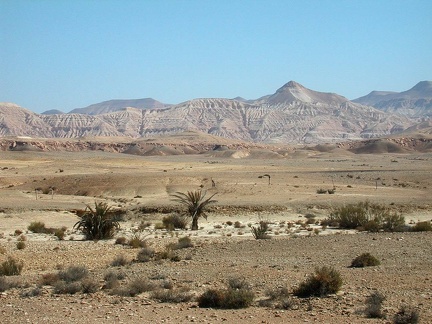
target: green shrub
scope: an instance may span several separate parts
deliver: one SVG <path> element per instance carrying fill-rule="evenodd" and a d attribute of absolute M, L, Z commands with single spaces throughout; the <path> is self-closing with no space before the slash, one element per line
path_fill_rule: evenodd
<path fill-rule="evenodd" d="M 182 229 L 186 229 L 188 225 L 189 221 L 187 217 L 177 214 L 171 214 L 173 215 L 165 216 L 162 220 L 162 222 L 164 226 L 167 230 Z"/>
<path fill-rule="evenodd" d="M 339 227 L 349 229 L 362 229 L 374 232 L 381 230 L 390 231 L 397 231 L 404 228 L 405 222 L 404 217 L 395 212 L 393 212 L 383 205 L 373 204 L 366 201 L 355 204 L 351 204 L 335 208 L 330 215 L 327 221 L 328 224 L 333 223 L 333 224 L 337 223 Z"/>
<path fill-rule="evenodd" d="M 351 267 L 361 267 L 378 266 L 380 263 L 380 261 L 369 253 L 364 253 L 352 260 Z"/>
<path fill-rule="evenodd" d="M 394 317 L 393 323 L 396 324 L 414 324 L 419 323 L 419 311 L 409 306 L 404 305 L 399 308 L 398 312 Z"/>
<path fill-rule="evenodd" d="M 342 284 L 342 279 L 340 273 L 332 267 L 328 267 L 324 266 L 316 269 L 314 274 L 312 274 L 309 278 L 302 282 L 298 288 L 294 290 L 294 295 L 302 298 L 315 296 L 319 297 L 323 297 L 332 294 L 336 293 L 341 288 Z"/>
<path fill-rule="evenodd" d="M 0 264 L 0 276 L 7 276 L 20 275 L 23 267 L 23 263 L 15 260 L 12 256 L 8 256 L 7 260 Z"/>
<path fill-rule="evenodd" d="M 368 318 L 383 318 L 385 317 L 382 311 L 382 304 L 385 299 L 384 295 L 378 292 L 374 292 L 367 298 L 366 303 L 365 313 Z"/>
<path fill-rule="evenodd" d="M 412 229 L 412 231 L 418 232 L 425 231 L 432 231 L 432 226 L 431 222 L 427 221 L 422 221 L 424 222 L 419 222 L 414 225 Z"/>
<path fill-rule="evenodd" d="M 110 207 L 104 202 L 96 203 L 94 209 L 88 205 L 85 211 L 79 216 L 81 219 L 74 226 L 75 229 L 81 230 L 84 234 L 87 240 L 91 240 L 106 239 L 113 237 L 116 230 L 120 227 L 118 222 L 116 219 L 116 214 L 112 212 Z"/>

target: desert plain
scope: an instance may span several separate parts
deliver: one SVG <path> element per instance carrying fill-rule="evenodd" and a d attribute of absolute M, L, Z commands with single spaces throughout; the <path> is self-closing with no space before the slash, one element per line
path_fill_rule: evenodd
<path fill-rule="evenodd" d="M 387 232 L 371 233 L 320 226 L 319 221 L 328 217 L 334 207 L 366 201 L 382 204 L 403 215 L 407 225 L 432 220 L 432 153 L 411 151 L 402 153 L 356 154 L 342 148 L 293 146 L 285 149 L 284 154 L 274 154 L 273 149 L 233 150 L 223 148 L 199 154 L 159 154 L 148 156 L 99 151 L 82 151 L 78 152 L 27 150 L 0 152 L 0 262 L 11 256 L 24 263 L 21 275 L 6 278 L 20 283 L 0 294 L 1 323 L 220 323 L 391 323 L 394 315 L 402 305 L 408 305 L 420 313 L 420 323 L 432 323 L 432 232 Z M 123 271 L 122 286 L 137 276 L 156 283 L 169 281 L 175 289 L 186 288 L 195 298 L 209 288 L 222 288 L 230 278 L 243 278 L 250 284 L 255 294 L 255 301 L 250 308 L 231 310 L 199 308 L 195 299 L 181 303 L 162 303 L 145 293 L 130 297 L 119 296 L 102 289 L 105 274 L 110 271 Z M 268 289 L 284 287 L 291 291 L 318 267 L 330 265 L 341 273 L 343 284 L 339 292 L 328 297 L 292 298 L 292 307 L 281 309 L 260 305 Z M 199 220 L 200 230 L 169 230 L 157 228 L 163 217 L 179 209 L 179 205 L 172 199 L 172 193 L 203 189 L 218 201 L 209 208 L 208 218 Z M 102 201 L 124 212 L 119 231 L 110 240 L 86 241 L 74 225 L 79 219 L 75 211 Z M 40 284 L 42 276 L 76 265 L 85 266 L 101 288 L 90 294 L 54 294 L 52 287 Z M 179 261 L 163 260 L 134 263 L 139 249 L 114 243 L 119 236 L 128 238 L 137 233 L 145 239 L 148 245 L 158 251 L 163 251 L 166 245 L 186 236 L 190 237 L 194 247 L 178 250 Z M 376 291 L 386 296 L 383 305 L 384 318 L 368 319 L 364 312 L 366 298 Z M 63 241 L 50 234 L 34 234 L 26 228 L 33 222 L 42 222 L 48 227 L 67 227 Z M 360 268 L 349 267 L 355 257 L 367 251 L 382 261 L 379 266 Z M 270 240 L 255 240 L 250 231 L 261 219 L 270 222 Z M 110 264 L 119 254 L 129 261 L 125 266 L 115 267 Z M 307 215 L 315 215 L 318 224 L 302 227 Z M 25 248 L 17 250 L 17 241 L 25 235 Z M 318 189 L 334 189 L 334 194 L 318 194 Z M 37 287 L 40 292 L 34 296 L 30 292 Z M 142 222 L 149 224 L 146 228 L 139 228 Z"/>

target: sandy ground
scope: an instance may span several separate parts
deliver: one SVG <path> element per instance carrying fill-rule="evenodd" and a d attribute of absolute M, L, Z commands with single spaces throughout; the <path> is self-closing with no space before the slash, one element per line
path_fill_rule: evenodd
<path fill-rule="evenodd" d="M 388 322 L 401 304 L 410 304 L 421 312 L 421 323 L 428 323 L 432 317 L 432 236 L 428 233 L 386 233 L 370 234 L 322 228 L 313 224 L 310 230 L 302 229 L 295 222 L 305 220 L 305 214 L 315 214 L 318 220 L 327 217 L 333 206 L 367 200 L 384 204 L 402 213 L 408 223 L 432 219 L 432 154 L 405 154 L 355 155 L 347 152 L 331 153 L 298 150 L 286 158 L 270 159 L 265 153 L 259 158 L 226 158 L 209 154 L 200 155 L 143 157 L 101 152 L 0 152 L 0 262 L 10 255 L 24 262 L 23 273 L 14 279 L 22 281 L 21 287 L 8 290 L 0 294 L 2 322 L 60 323 L 66 320 L 71 323 L 186 323 L 190 322 L 213 323 L 223 322 L 260 323 L 353 323 Z M 139 250 L 114 244 L 114 240 L 87 242 L 72 228 L 78 218 L 72 211 L 104 200 L 114 207 L 128 211 L 117 236 L 130 237 L 143 219 L 153 225 L 141 233 L 158 252 L 179 237 L 190 236 L 195 246 L 179 251 L 182 260 L 130 264 L 122 268 L 127 275 L 125 281 L 138 275 L 150 278 L 161 275 L 180 287 L 188 287 L 196 296 L 208 288 L 221 287 L 229 277 L 244 277 L 250 282 L 259 299 L 265 298 L 265 289 L 282 286 L 292 289 L 318 266 L 331 265 L 341 272 L 344 282 L 341 292 L 334 296 L 296 301 L 295 309 L 281 310 L 255 305 L 247 309 L 231 310 L 200 309 L 194 301 L 178 304 L 165 304 L 152 300 L 147 293 L 132 297 L 111 296 L 102 290 L 94 294 L 56 295 L 49 286 L 42 287 L 42 295 L 34 297 L 22 297 L 22 292 L 36 286 L 42 275 L 73 265 L 85 265 L 102 286 L 104 273 L 110 270 L 110 262 L 120 254 L 133 261 Z M 202 188 L 218 200 L 206 220 L 200 220 L 200 230 L 195 232 L 184 230 L 170 233 L 152 228 L 165 214 L 139 212 L 144 208 L 175 208 L 171 194 Z M 366 319 L 362 311 L 366 297 L 374 291 L 382 292 L 386 297 L 383 307 L 388 319 Z M 51 235 L 29 233 L 26 228 L 32 221 L 42 221 L 49 227 L 67 227 L 65 241 L 59 241 Z M 363 252 L 370 252 L 381 260 L 381 266 L 361 269 L 348 268 L 352 259 Z M 249 229 L 261 219 L 272 221 L 272 240 L 254 240 Z M 17 251 L 15 230 L 23 231 L 26 238 L 26 248 Z M 330 189 L 335 187 L 335 194 L 317 194 L 317 189 Z M 228 225 L 227 221 L 240 222 L 240 228 Z M 54 187 L 54 194 L 44 194 L 50 187 Z"/>

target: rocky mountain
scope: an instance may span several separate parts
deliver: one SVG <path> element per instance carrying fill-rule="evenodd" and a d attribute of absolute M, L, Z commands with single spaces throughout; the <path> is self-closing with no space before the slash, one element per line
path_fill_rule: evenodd
<path fill-rule="evenodd" d="M 432 117 L 432 81 L 421 81 L 412 88 L 406 91 L 400 92 L 378 91 L 373 91 L 367 95 L 354 100 L 352 101 L 364 105 L 372 106 L 378 109 L 386 112 L 395 113 L 410 117 Z"/>
<path fill-rule="evenodd" d="M 51 109 L 53 110 L 49 110 L 41 113 L 44 115 L 51 115 L 60 114 L 64 114 L 64 112 L 56 109 Z"/>
<path fill-rule="evenodd" d="M 251 142 L 276 143 L 311 143 L 336 142 L 352 139 L 373 138 L 401 132 L 415 124 L 406 117 L 388 113 L 350 101 L 346 98 L 336 94 L 313 91 L 291 80 L 273 94 L 254 100 L 244 100 L 213 98 L 204 98 L 187 101 L 177 105 L 155 109 L 129 108 L 119 108 L 112 112 L 100 114 L 96 114 L 97 110 L 103 112 L 105 108 L 87 110 L 88 114 L 68 113 L 70 114 L 39 115 L 12 104 L 3 104 L 0 111 L 1 135 L 8 135 L 71 138 L 87 136 L 123 136 L 135 138 L 176 134 L 186 131 L 195 131 L 217 136 Z"/>
<path fill-rule="evenodd" d="M 109 113 L 121 110 L 125 108 L 130 107 L 141 109 L 155 109 L 164 108 L 169 106 L 151 98 L 145 98 L 143 99 L 119 100 L 112 100 L 106 101 L 88 106 L 84 108 L 80 108 L 74 109 L 68 113 L 73 114 L 81 114 L 96 115 Z"/>

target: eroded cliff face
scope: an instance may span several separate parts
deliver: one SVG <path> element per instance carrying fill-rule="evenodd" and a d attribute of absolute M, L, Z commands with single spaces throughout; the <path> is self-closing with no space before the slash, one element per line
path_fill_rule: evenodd
<path fill-rule="evenodd" d="M 0 136 L 24 136 L 54 138 L 76 138 L 90 136 L 143 138 L 176 134 L 187 131 L 196 131 L 226 138 L 259 143 L 312 143 L 335 142 L 379 137 L 398 133 L 415 124 L 415 122 L 403 116 L 387 113 L 374 108 L 355 103 L 337 94 L 316 92 L 291 81 L 279 89 L 274 94 L 254 100 L 241 100 L 214 98 L 196 99 L 165 108 L 154 109 L 124 108 L 110 113 L 94 115 L 80 114 L 61 114 L 39 115 L 13 104 L 0 104 Z"/>

